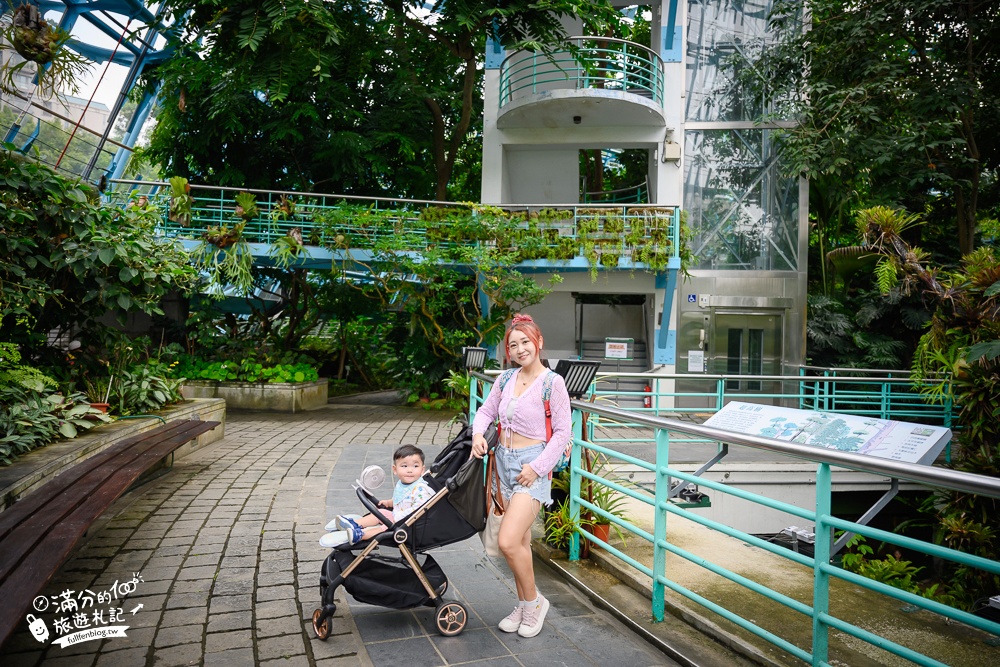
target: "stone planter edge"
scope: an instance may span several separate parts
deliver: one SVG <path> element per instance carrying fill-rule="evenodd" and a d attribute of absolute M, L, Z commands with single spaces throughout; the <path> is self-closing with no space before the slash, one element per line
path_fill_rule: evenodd
<path fill-rule="evenodd" d="M 0 469 L 0 512 L 49 480 L 79 462 L 99 453 L 121 440 L 162 425 L 160 419 L 151 418 L 121 420 L 98 427 L 76 438 L 51 444 L 23 455 L 11 465 Z M 156 414 L 168 422 L 177 419 L 195 419 L 220 422 L 220 426 L 177 449 L 174 456 L 176 460 L 224 437 L 226 413 L 226 403 L 219 399 L 192 399 L 163 409 Z"/>
<path fill-rule="evenodd" d="M 293 413 L 315 409 L 326 405 L 328 401 L 328 380 L 321 377 L 318 381 L 295 383 L 268 383 L 222 382 L 200 380 L 188 381 L 181 387 L 182 394 L 187 398 L 218 398 L 226 400 L 227 409 L 242 409 L 258 411 Z"/>

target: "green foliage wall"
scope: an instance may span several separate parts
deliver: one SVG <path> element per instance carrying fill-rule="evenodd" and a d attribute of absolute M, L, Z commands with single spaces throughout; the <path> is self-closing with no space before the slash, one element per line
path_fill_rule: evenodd
<path fill-rule="evenodd" d="M 160 216 L 152 206 L 132 206 L 122 209 L 100 206 L 96 192 L 87 185 L 54 173 L 51 169 L 11 151 L 0 151 L 0 326 L 8 340 L 21 342 L 54 330 L 85 329 L 109 311 L 161 313 L 158 303 L 169 290 L 185 290 L 193 284 L 196 275 L 181 247 L 156 236 L 153 229 Z"/>

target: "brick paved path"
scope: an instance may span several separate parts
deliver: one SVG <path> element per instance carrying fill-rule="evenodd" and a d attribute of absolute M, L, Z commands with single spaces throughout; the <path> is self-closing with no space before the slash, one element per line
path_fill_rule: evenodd
<path fill-rule="evenodd" d="M 389 466 L 393 446 L 406 442 L 424 447 L 431 459 L 455 431 L 438 414 L 390 406 L 333 406 L 300 415 L 229 414 L 225 439 L 177 462 L 172 471 L 122 498 L 91 531 L 91 538 L 45 591 L 55 604 L 63 591 L 99 594 L 140 574 L 134 593 L 105 607 L 121 607 L 128 636 L 89 641 L 64 648 L 53 645 L 56 617 L 75 614 L 39 613 L 54 634 L 40 644 L 26 630 L 13 637 L 0 654 L 2 666 L 161 667 L 176 665 L 388 666 L 477 665 L 598 665 L 613 659 L 618 667 L 672 664 L 552 575 L 543 565 L 538 567 L 540 586 L 555 603 L 545 631 L 533 641 L 499 633 L 494 626 L 514 602 L 509 574 L 485 557 L 476 539 L 434 553 L 452 582 L 448 597 L 463 599 L 473 613 L 467 630 L 457 638 L 442 638 L 434 632 L 431 610 L 393 611 L 347 601 L 341 588 L 330 640 L 318 642 L 308 621 L 319 600 L 319 567 L 327 552 L 317 542 L 324 524 L 335 511 L 357 511 L 359 504 L 349 485 L 366 462 Z"/>

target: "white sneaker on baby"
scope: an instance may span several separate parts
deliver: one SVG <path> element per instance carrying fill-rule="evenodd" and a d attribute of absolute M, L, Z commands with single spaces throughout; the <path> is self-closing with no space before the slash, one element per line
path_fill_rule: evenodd
<path fill-rule="evenodd" d="M 329 532 L 320 538 L 319 542 L 321 546 L 328 548 L 333 548 L 345 544 L 349 542 L 348 532 L 340 530 L 340 531 Z"/>

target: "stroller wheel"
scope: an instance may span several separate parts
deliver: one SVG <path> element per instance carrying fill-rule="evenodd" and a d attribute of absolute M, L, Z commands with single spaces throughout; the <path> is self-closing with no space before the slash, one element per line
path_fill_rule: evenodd
<path fill-rule="evenodd" d="M 330 636 L 330 619 L 335 611 L 332 611 L 328 614 L 324 615 L 322 608 L 317 608 L 314 612 L 312 619 L 313 629 L 318 639 L 324 641 Z"/>
<path fill-rule="evenodd" d="M 438 607 L 436 614 L 436 622 L 439 633 L 444 636 L 455 636 L 462 632 L 467 622 L 467 610 L 461 603 L 455 602 L 447 602 Z"/>

